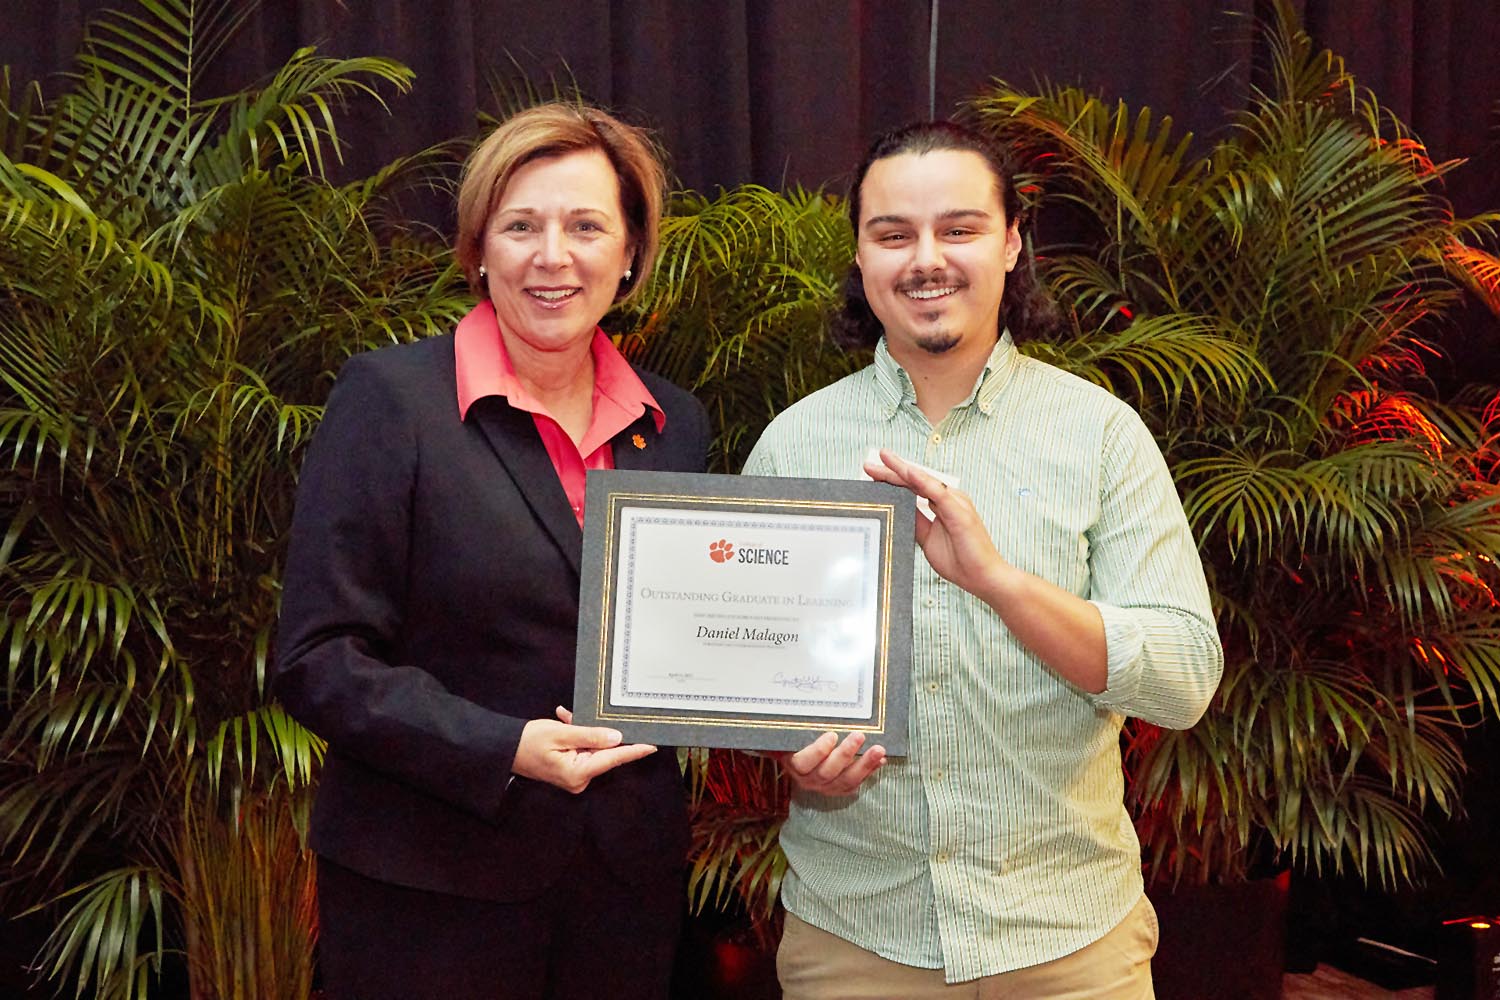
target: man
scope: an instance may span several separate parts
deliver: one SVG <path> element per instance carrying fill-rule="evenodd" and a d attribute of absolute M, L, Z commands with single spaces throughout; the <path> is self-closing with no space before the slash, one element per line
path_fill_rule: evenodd
<path fill-rule="evenodd" d="M 856 174 L 849 204 L 858 242 L 842 323 L 847 338 L 877 345 L 874 364 L 792 406 L 769 426 L 746 464 L 746 474 L 852 478 L 873 446 L 883 449 L 864 473 L 928 499 L 934 517 L 917 517 L 910 756 L 888 760 L 878 745 L 859 755 L 863 736 L 827 734 L 783 762 L 796 793 L 781 839 L 790 865 L 782 890 L 789 917 L 777 964 L 787 1000 L 949 997 L 1151 997 L 1150 960 L 1158 940 L 1155 916 L 1143 894 L 1139 845 L 1124 806 L 1118 736 L 1125 714 L 1177 729 L 1197 722 L 1218 683 L 1223 663 L 1202 568 L 1165 463 L 1139 416 L 1107 392 L 1018 352 L 1012 341 L 1042 332 L 1055 312 L 1022 262 L 1019 202 L 1002 156 L 979 135 L 949 123 L 922 123 L 879 139 Z M 921 465 L 957 478 L 951 488 Z"/>

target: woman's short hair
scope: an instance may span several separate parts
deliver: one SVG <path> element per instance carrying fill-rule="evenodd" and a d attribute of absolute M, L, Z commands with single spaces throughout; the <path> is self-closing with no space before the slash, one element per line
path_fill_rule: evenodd
<path fill-rule="evenodd" d="M 621 206 L 627 227 L 627 237 L 634 249 L 630 278 L 622 280 L 616 298 L 623 299 L 645 284 L 653 267 L 659 240 L 659 227 L 666 177 L 657 148 L 645 130 L 628 125 L 602 110 L 582 104 L 556 102 L 534 106 L 513 115 L 493 130 L 473 151 L 464 165 L 458 196 L 456 255 L 472 291 L 482 297 L 486 291 L 479 275 L 486 226 L 514 173 L 525 164 L 544 158 L 597 149 L 605 153 L 619 180 Z"/>
<path fill-rule="evenodd" d="M 1030 236 L 1031 220 L 1024 211 L 1014 183 L 1015 169 L 1007 152 L 977 130 L 949 121 L 922 121 L 887 133 L 876 139 L 857 168 L 848 195 L 849 216 L 858 239 L 862 184 L 871 166 L 877 161 L 906 153 L 921 154 L 937 151 L 973 152 L 982 158 L 994 176 L 1008 224 L 1016 221 L 1023 239 L 1023 253 L 1006 281 L 1001 303 L 1000 322 L 1002 329 L 1008 328 L 1015 342 L 1049 337 L 1063 324 L 1058 307 L 1037 280 Z M 873 348 L 883 333 L 883 326 L 869 307 L 858 265 L 852 264 L 845 280 L 843 308 L 832 317 L 831 330 L 835 341 L 845 347 Z"/>

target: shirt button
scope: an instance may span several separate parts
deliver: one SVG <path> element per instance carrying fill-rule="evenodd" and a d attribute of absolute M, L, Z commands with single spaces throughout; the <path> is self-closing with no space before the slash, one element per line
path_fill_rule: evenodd
<path fill-rule="evenodd" d="M 935 606 L 937 602 L 934 597 L 928 596 L 925 600 L 925 606 L 930 608 Z"/>
<path fill-rule="evenodd" d="M 940 689 L 940 683 L 934 680 L 928 682 L 926 686 L 928 691 L 934 693 Z"/>
<path fill-rule="evenodd" d="M 945 778 L 946 772 L 941 768 L 935 768 L 931 775 L 934 780 L 941 781 Z"/>
<path fill-rule="evenodd" d="M 933 433 L 930 438 L 930 443 L 935 445 L 940 443 L 942 439 L 941 434 L 937 433 Z"/>
<path fill-rule="evenodd" d="M 946 864 L 951 859 L 951 855 L 945 851 L 939 851 L 934 858 L 935 861 L 940 864 Z"/>

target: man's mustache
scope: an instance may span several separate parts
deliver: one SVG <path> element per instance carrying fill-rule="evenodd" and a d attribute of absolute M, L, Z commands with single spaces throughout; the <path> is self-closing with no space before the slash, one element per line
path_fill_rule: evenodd
<path fill-rule="evenodd" d="M 947 287 L 951 286 L 957 289 L 965 288 L 969 285 L 967 281 L 951 279 L 941 273 L 935 275 L 903 280 L 896 285 L 896 290 L 902 293 L 926 290 L 930 288 Z"/>

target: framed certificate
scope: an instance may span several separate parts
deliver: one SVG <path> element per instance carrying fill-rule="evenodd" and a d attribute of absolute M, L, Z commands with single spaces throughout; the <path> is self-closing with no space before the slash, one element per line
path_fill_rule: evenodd
<path fill-rule="evenodd" d="M 871 482 L 612 470 L 588 473 L 574 709 L 575 723 L 616 727 L 629 742 L 771 750 L 798 750 L 825 731 L 861 732 L 893 756 L 905 755 L 910 674 L 914 499 L 907 490 Z"/>

